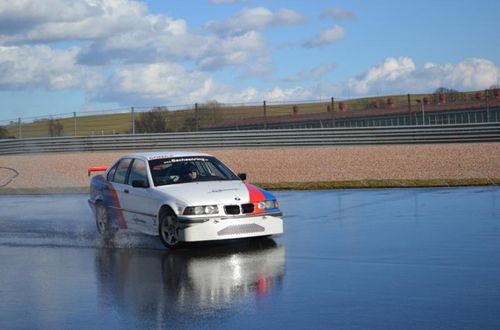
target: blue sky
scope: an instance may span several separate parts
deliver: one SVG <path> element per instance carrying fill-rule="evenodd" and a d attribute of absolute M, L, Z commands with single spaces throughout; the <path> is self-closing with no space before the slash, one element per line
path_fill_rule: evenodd
<path fill-rule="evenodd" d="M 180 105 L 213 100 L 224 103 L 237 103 L 269 101 L 295 101 L 425 92 L 431 92 L 440 86 L 460 90 L 477 90 L 500 84 L 500 24 L 497 16 L 500 11 L 500 1 L 374 1 L 360 0 L 342 1 L 174 0 L 153 1 L 97 0 L 68 1 L 64 0 L 0 0 L 0 122 L 12 119 L 133 106 Z"/>

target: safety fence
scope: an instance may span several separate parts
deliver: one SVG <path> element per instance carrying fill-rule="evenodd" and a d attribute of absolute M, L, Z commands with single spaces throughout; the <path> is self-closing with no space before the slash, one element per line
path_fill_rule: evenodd
<path fill-rule="evenodd" d="M 253 103 L 225 104 L 214 101 L 194 104 L 150 107 L 130 107 L 99 111 L 71 112 L 57 115 L 27 118 L 17 118 L 0 122 L 0 138 L 23 138 L 69 136 L 88 136 L 122 134 L 162 133 L 177 132 L 193 132 L 213 130 L 250 129 L 271 129 L 331 127 L 420 125 L 435 125 L 500 121 L 500 88 L 482 91 L 466 92 L 443 91 L 430 94 L 411 94 L 351 99 L 346 99 L 330 97 L 315 101 L 273 102 L 265 101 Z"/>
<path fill-rule="evenodd" d="M 8 139 L 0 140 L 0 155 L 57 152 L 72 152 L 81 151 L 86 152 L 128 150 L 154 150 L 221 148 L 270 148 L 293 147 L 347 145 L 398 144 L 433 143 L 500 142 L 500 123 L 485 123 L 469 125 L 415 126 L 367 128 L 334 128 L 312 129 L 257 130 L 180 133 L 133 134 L 42 138 Z"/>

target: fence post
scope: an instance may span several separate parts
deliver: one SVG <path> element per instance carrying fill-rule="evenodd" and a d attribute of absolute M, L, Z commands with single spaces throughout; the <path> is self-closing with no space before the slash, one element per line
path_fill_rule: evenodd
<path fill-rule="evenodd" d="M 331 105 L 332 121 L 332 128 L 335 128 L 335 118 L 334 101 L 334 97 L 331 97 Z"/>
<path fill-rule="evenodd" d="M 198 107 L 198 103 L 195 103 L 195 131 L 198 132 L 199 130 L 199 124 Z"/>
<path fill-rule="evenodd" d="M 135 114 L 134 107 L 131 107 L 131 122 L 132 130 L 132 134 L 135 135 Z"/>
<path fill-rule="evenodd" d="M 264 99 L 263 103 L 263 107 L 264 121 L 264 129 L 267 129 L 267 111 L 266 102 Z"/>
<path fill-rule="evenodd" d="M 487 122 L 490 122 L 490 117 L 489 100 L 489 90 L 485 90 L 485 98 L 486 106 L 487 118 Z"/>
<path fill-rule="evenodd" d="M 74 136 L 77 136 L 77 123 L 76 112 L 73 112 L 74 122 Z"/>
<path fill-rule="evenodd" d="M 412 112 L 411 105 L 411 100 L 410 102 L 411 98 L 409 92 L 407 95 L 408 111 L 408 124 L 410 125 L 412 124 L 412 120 L 411 116 Z"/>
<path fill-rule="evenodd" d="M 18 139 L 21 139 L 22 137 L 22 132 L 21 119 L 19 116 L 18 121 Z"/>

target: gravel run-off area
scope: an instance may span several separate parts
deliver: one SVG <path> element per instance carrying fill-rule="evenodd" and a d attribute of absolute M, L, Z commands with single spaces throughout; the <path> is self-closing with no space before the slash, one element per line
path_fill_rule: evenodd
<path fill-rule="evenodd" d="M 471 143 L 467 144 L 392 145 L 376 146 L 342 146 L 299 148 L 238 149 L 196 150 L 214 155 L 225 163 L 235 172 L 246 172 L 250 183 L 277 184 L 315 182 L 329 182 L 379 180 L 445 180 L 468 179 L 485 179 L 498 183 L 500 178 L 500 143 Z M 11 155 L 0 157 L 0 193 L 20 189 L 64 189 L 88 187 L 89 181 L 87 170 L 88 166 L 110 165 L 118 158 L 130 152 L 84 152 Z"/>

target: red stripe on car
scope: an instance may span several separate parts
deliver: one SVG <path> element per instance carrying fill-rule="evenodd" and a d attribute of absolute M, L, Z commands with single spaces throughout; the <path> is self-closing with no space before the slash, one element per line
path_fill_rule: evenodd
<path fill-rule="evenodd" d="M 250 184 L 245 183 L 245 187 L 246 186 L 249 193 L 250 200 L 251 201 L 249 202 L 254 204 L 254 210 L 253 214 L 264 213 L 265 211 L 258 208 L 258 202 L 260 202 L 265 201 L 265 197 L 261 190 L 257 187 Z"/>
<path fill-rule="evenodd" d="M 117 193 L 112 184 L 109 184 L 110 192 L 113 203 L 116 213 L 120 228 L 123 229 L 127 229 L 127 224 L 122 211 Z"/>

